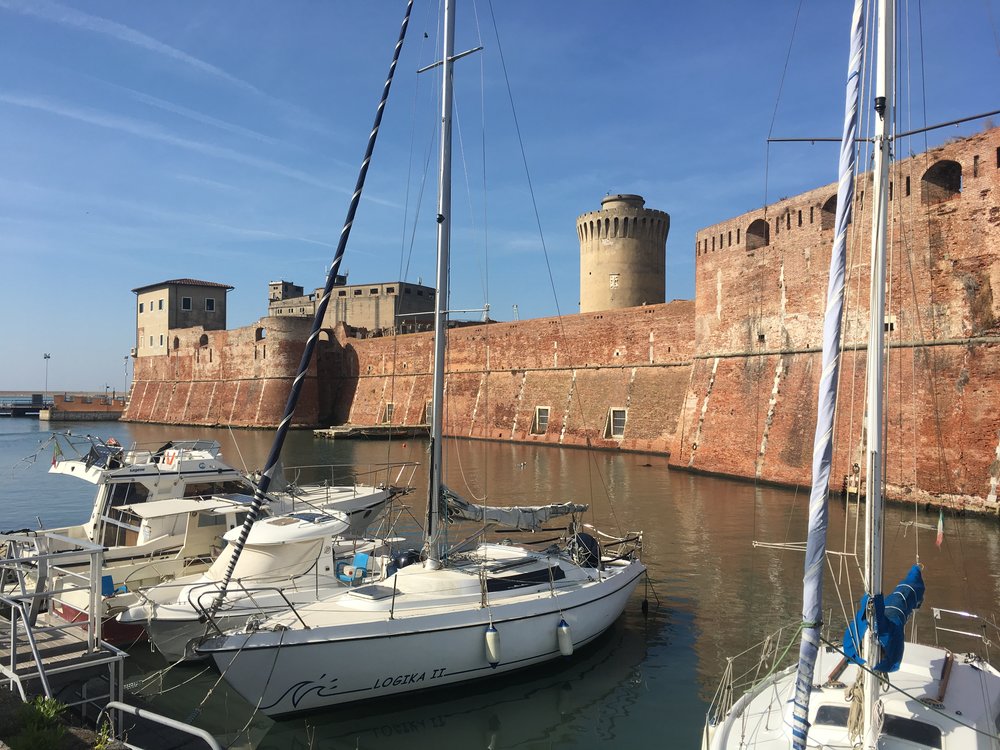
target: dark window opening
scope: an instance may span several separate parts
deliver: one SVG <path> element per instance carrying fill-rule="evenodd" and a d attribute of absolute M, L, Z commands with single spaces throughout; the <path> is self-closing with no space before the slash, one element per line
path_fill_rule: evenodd
<path fill-rule="evenodd" d="M 961 165 L 956 161 L 944 160 L 934 164 L 925 172 L 921 180 L 922 203 L 926 205 L 933 205 L 950 199 L 960 194 L 962 187 L 962 176 Z"/>
<path fill-rule="evenodd" d="M 821 209 L 821 214 L 820 221 L 822 230 L 834 229 L 837 203 L 837 196 L 833 195 L 823 205 Z M 861 195 L 861 200 L 863 200 L 863 191 Z"/>
<path fill-rule="evenodd" d="M 748 251 L 769 245 L 769 236 L 770 230 L 768 222 L 761 219 L 757 219 L 749 225 L 746 234 L 746 245 Z"/>

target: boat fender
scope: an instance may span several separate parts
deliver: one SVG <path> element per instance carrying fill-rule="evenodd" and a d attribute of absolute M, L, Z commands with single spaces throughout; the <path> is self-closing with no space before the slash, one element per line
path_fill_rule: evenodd
<path fill-rule="evenodd" d="M 562 618 L 557 627 L 557 637 L 560 654 L 564 656 L 572 656 L 574 648 L 569 624 Z"/>
<path fill-rule="evenodd" d="M 501 656 L 501 648 L 499 632 L 491 622 L 485 633 L 485 643 L 487 660 L 491 667 L 495 669 L 499 664 Z"/>

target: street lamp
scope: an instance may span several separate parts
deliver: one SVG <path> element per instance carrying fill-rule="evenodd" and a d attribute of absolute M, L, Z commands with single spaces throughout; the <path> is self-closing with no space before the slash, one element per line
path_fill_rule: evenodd
<path fill-rule="evenodd" d="M 45 393 L 48 394 L 48 366 L 51 355 L 48 353 L 44 353 L 43 358 L 45 365 Z"/>
<path fill-rule="evenodd" d="M 128 394 L 128 371 L 129 355 L 124 355 L 124 382 L 123 393 L 126 397 Z"/>

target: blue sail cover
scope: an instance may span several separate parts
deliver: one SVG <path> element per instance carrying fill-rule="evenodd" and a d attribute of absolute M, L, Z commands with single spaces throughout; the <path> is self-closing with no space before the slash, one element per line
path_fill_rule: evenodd
<path fill-rule="evenodd" d="M 883 600 L 882 594 L 874 598 L 874 609 L 878 639 L 882 652 L 882 658 L 872 669 L 881 672 L 892 672 L 898 670 L 903 656 L 905 624 L 913 611 L 922 605 L 925 588 L 919 566 L 915 564 L 890 595 Z M 860 601 L 859 608 L 852 623 L 848 625 L 844 637 L 844 652 L 849 661 L 858 664 L 866 663 L 861 654 L 861 645 L 868 627 L 867 614 L 869 595 L 865 594 Z"/>

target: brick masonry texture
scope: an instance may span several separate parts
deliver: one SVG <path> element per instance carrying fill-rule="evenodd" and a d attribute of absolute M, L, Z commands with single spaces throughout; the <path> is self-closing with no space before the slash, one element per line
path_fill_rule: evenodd
<path fill-rule="evenodd" d="M 673 466 L 791 485 L 808 486 L 832 226 L 833 183 L 704 229 L 696 235 L 696 299 L 627 309 L 455 329 L 449 336 L 444 430 L 461 437 L 665 453 Z M 893 166 L 887 320 L 889 324 L 886 464 L 890 496 L 995 512 L 1000 448 L 1000 262 L 1000 129 L 995 128 L 899 162 Z M 177 345 L 167 356 L 138 359 L 127 419 L 167 423 L 269 426 L 279 421 L 309 322 L 265 317 L 255 326 L 226 332 L 175 331 Z M 343 328 L 324 333 L 295 420 L 299 425 L 379 424 L 390 401 L 395 424 L 422 424 L 430 393 L 432 346 L 430 333 L 366 340 L 347 338 Z M 859 176 L 849 243 L 849 273 L 833 485 L 839 489 L 861 458 L 867 314 L 870 174 Z M 623 439 L 606 437 L 609 409 L 628 409 Z M 531 432 L 536 408 L 549 407 L 549 423 L 544 435 Z"/>

